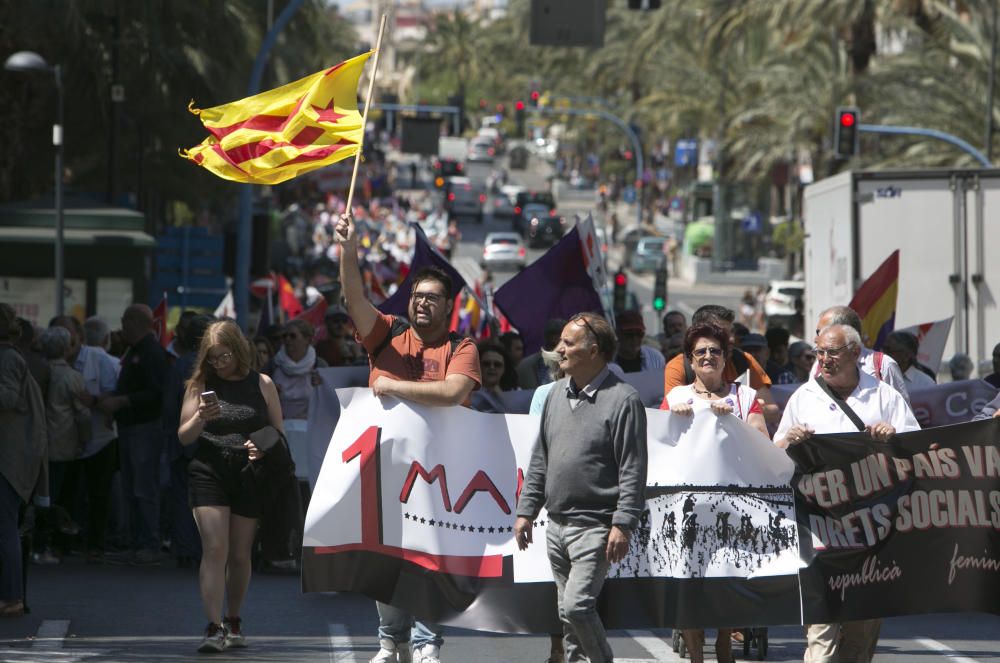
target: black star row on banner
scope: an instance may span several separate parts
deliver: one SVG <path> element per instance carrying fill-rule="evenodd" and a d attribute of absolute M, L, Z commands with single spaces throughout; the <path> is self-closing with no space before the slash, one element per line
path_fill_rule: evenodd
<path fill-rule="evenodd" d="M 429 519 L 412 514 L 404 512 L 404 519 L 409 520 L 424 525 L 458 531 L 465 532 L 492 533 L 509 533 L 513 532 L 513 526 L 483 526 L 471 524 L 469 525 L 456 523 L 433 519 Z M 539 521 L 533 524 L 536 526 L 544 526 L 545 521 Z"/>

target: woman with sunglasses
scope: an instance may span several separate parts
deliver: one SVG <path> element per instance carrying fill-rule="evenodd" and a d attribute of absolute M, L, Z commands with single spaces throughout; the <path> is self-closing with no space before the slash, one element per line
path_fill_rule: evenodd
<path fill-rule="evenodd" d="M 480 389 L 474 392 L 471 397 L 471 408 L 481 412 L 498 413 L 506 413 L 506 407 L 500 396 L 501 392 L 505 390 L 503 385 L 504 377 L 508 370 L 509 364 L 506 353 L 502 346 L 495 342 L 486 341 L 478 345 L 482 384 Z"/>
<path fill-rule="evenodd" d="M 189 465 L 189 500 L 199 532 L 203 550 L 199 576 L 200 593 L 208 624 L 199 652 L 220 652 L 226 647 L 246 647 L 241 625 L 240 609 L 246 594 L 251 574 L 251 551 L 257 529 L 260 500 L 248 469 L 264 455 L 259 446 L 284 434 L 277 389 L 269 378 L 252 369 L 254 350 L 233 321 L 220 321 L 210 325 L 203 335 L 192 376 L 187 382 L 178 432 L 179 441 L 184 445 L 198 443 L 196 453 Z"/>
<path fill-rule="evenodd" d="M 319 384 L 319 377 L 315 369 L 327 367 L 327 363 L 318 356 L 312 344 L 314 333 L 313 326 L 303 319 L 290 320 L 285 326 L 282 335 L 282 345 L 268 368 L 263 371 L 273 378 L 279 394 L 282 412 L 285 419 L 308 419 L 308 409 L 310 396 L 314 387 Z"/>
<path fill-rule="evenodd" d="M 684 338 L 684 352 L 693 369 L 694 379 L 692 384 L 674 387 L 667 395 L 661 408 L 682 416 L 689 416 L 698 411 L 709 409 L 719 416 L 735 415 L 768 437 L 765 421 L 755 390 L 737 383 L 729 383 L 724 379 L 725 359 L 730 354 L 730 342 L 727 332 L 715 324 L 697 324 L 688 329 Z M 702 663 L 704 659 L 704 629 L 684 629 L 683 635 L 692 663 Z M 716 643 L 716 656 L 718 661 L 728 663 L 734 660 L 731 651 L 731 629 L 719 628 Z"/>

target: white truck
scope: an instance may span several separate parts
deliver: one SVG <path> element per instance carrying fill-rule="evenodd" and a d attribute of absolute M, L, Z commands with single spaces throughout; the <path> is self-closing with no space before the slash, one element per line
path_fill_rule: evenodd
<path fill-rule="evenodd" d="M 848 171 L 815 183 L 805 189 L 803 211 L 805 227 L 805 330 L 811 330 L 821 311 L 831 305 L 848 305 L 857 288 L 896 248 L 900 250 L 898 292 L 895 325 L 897 329 L 954 317 L 952 331 L 944 350 L 945 360 L 957 351 L 967 353 L 976 363 L 992 356 L 992 349 L 1000 340 L 1000 260 L 987 247 L 1000 248 L 1000 170 L 928 170 Z"/>

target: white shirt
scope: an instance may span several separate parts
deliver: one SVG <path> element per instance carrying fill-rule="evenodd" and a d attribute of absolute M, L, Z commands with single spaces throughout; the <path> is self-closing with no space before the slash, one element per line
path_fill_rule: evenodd
<path fill-rule="evenodd" d="M 937 385 L 936 382 L 928 375 L 913 364 L 903 375 L 904 379 L 908 388 L 914 388 L 919 389 Z"/>
<path fill-rule="evenodd" d="M 898 363 L 887 354 L 875 351 L 868 348 L 862 348 L 858 363 L 860 369 L 865 373 L 885 382 L 897 390 L 909 404 L 909 396 L 906 382 Z M 820 373 L 818 360 L 814 362 L 811 374 L 814 377 Z M 880 356 L 880 366 L 876 370 L 876 360 Z"/>
<path fill-rule="evenodd" d="M 100 346 L 82 346 L 73 367 L 82 374 L 86 391 L 93 396 L 107 395 L 115 392 L 120 368 L 120 361 L 110 355 Z M 81 457 L 85 458 L 95 454 L 106 446 L 117 435 L 114 421 L 95 408 L 91 412 L 92 439 L 86 444 Z"/>
<path fill-rule="evenodd" d="M 813 429 L 817 434 L 857 432 L 857 428 L 838 405 L 825 392 L 813 378 L 794 391 L 788 401 L 774 439 L 779 440 L 785 438 L 790 428 L 795 425 L 802 425 Z M 846 399 L 846 403 L 860 418 L 867 425 L 885 422 L 893 426 L 897 433 L 921 429 L 911 409 L 901 394 L 883 381 L 879 381 L 865 372 L 860 372 L 858 385 Z"/>
<path fill-rule="evenodd" d="M 728 395 L 722 399 L 706 400 L 695 393 L 693 384 L 677 386 L 670 391 L 666 399 L 666 410 L 673 409 L 676 405 L 685 403 L 691 406 L 694 412 L 710 408 L 713 402 L 723 400 L 732 407 L 734 414 L 747 423 L 749 415 L 755 413 L 763 415 L 762 409 L 756 398 L 756 391 L 749 387 L 736 383 L 731 383 Z"/>

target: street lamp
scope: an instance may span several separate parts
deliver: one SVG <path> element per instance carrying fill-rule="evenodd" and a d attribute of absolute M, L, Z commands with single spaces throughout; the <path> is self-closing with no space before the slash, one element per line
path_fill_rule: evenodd
<path fill-rule="evenodd" d="M 45 72 L 54 74 L 57 91 L 57 120 L 53 127 L 53 144 L 55 148 L 55 206 L 56 212 L 55 245 L 55 315 L 64 315 L 64 220 L 63 197 L 63 129 L 64 111 L 62 69 L 60 65 L 49 65 L 41 55 L 28 51 L 19 51 L 9 56 L 5 62 L 4 69 L 14 72 Z"/>

